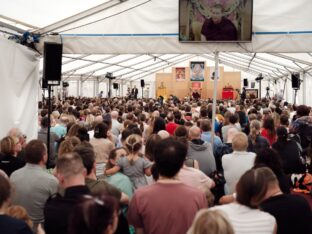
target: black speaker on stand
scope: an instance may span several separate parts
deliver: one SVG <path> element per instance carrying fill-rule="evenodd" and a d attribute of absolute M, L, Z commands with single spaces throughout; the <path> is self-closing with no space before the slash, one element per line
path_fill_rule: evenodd
<path fill-rule="evenodd" d="M 144 79 L 141 79 L 140 82 L 141 82 L 142 94 L 142 100 L 143 98 L 143 90 L 145 86 L 145 82 Z"/>
<path fill-rule="evenodd" d="M 50 125 L 51 121 L 50 117 L 52 112 L 51 99 L 51 87 L 60 85 L 61 78 L 62 62 L 63 44 L 56 43 L 50 42 L 45 42 L 44 45 L 43 67 L 43 71 L 42 88 L 47 86 L 48 92 L 48 97 L 47 101 L 48 107 L 48 117 L 49 117 L 47 133 L 47 142 L 45 142 L 47 146 L 48 158 L 46 168 L 50 168 L 54 167 L 53 163 L 51 159 L 52 155 L 50 153 Z"/>
<path fill-rule="evenodd" d="M 243 83 L 244 87 L 248 87 L 248 79 L 245 78 L 243 81 Z"/>
<path fill-rule="evenodd" d="M 117 96 L 117 91 L 119 87 L 119 84 L 117 83 L 113 83 L 113 90 L 114 88 L 116 92 L 115 96 Z"/>
<path fill-rule="evenodd" d="M 292 88 L 293 88 L 295 92 L 294 97 L 294 104 L 296 104 L 296 101 L 297 93 L 300 88 L 300 73 L 293 73 L 291 74 Z"/>

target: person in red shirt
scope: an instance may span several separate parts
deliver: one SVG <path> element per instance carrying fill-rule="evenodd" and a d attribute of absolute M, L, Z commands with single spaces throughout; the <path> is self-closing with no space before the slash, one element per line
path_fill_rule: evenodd
<path fill-rule="evenodd" d="M 173 136 L 174 132 L 179 125 L 174 122 L 174 117 L 173 113 L 169 113 L 167 116 L 167 119 L 168 123 L 166 125 L 166 131 L 171 135 L 169 136 Z"/>
<path fill-rule="evenodd" d="M 263 124 L 261 132 L 261 135 L 267 139 L 269 141 L 270 145 L 270 146 L 274 143 L 275 143 L 277 139 L 275 126 L 274 121 L 272 117 L 269 116 L 263 119 Z"/>
<path fill-rule="evenodd" d="M 156 145 L 154 153 L 154 169 L 153 177 L 158 181 L 151 185 L 138 189 L 135 193 L 130 203 L 128 213 L 128 222 L 135 227 L 136 233 L 140 234 L 144 233 L 153 234 L 176 233 L 186 233 L 188 229 L 191 225 L 197 211 L 207 207 L 207 201 L 203 192 L 198 189 L 182 183 L 178 178 L 178 174 L 184 163 L 187 152 L 187 146 L 184 144 L 170 137 L 162 140 Z"/>

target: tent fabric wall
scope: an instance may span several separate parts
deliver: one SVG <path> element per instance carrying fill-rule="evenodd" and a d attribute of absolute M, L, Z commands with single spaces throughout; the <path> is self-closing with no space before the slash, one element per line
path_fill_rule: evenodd
<path fill-rule="evenodd" d="M 1 82 L 0 89 L 1 96 L 0 103 L 1 109 L 0 107 L 1 123 L 0 134 L 1 138 L 4 137 L 11 128 L 16 127 L 20 129 L 23 133 L 27 135 L 28 139 L 32 139 L 37 138 L 38 124 L 37 118 L 38 108 L 37 106 L 38 98 L 37 92 L 39 84 L 39 60 L 34 52 L 25 47 L 15 43 L 15 42 L 0 38 L 0 50 L 3 56 L 0 62 L 0 78 Z"/>
<path fill-rule="evenodd" d="M 152 0 L 148 1 L 138 0 L 126 1 L 115 7 L 113 7 L 54 30 L 55 32 L 59 32 L 61 36 L 47 36 L 41 41 L 63 41 L 64 45 L 64 53 L 73 53 L 84 54 L 89 53 L 98 54 L 107 53 L 111 54 L 122 53 L 188 53 L 192 54 L 197 53 L 210 53 L 214 51 L 259 52 L 312 52 L 312 41 L 311 20 L 312 5 L 310 0 L 287 1 L 279 0 L 274 1 L 268 0 L 254 1 L 253 14 L 253 35 L 251 43 L 181 43 L 178 41 L 179 5 L 179 0 L 170 0 L 162 1 Z M 37 48 L 42 49 L 42 44 Z"/>

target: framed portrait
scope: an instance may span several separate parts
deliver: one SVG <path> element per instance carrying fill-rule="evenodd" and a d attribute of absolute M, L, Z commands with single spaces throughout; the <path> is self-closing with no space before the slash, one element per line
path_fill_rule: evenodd
<path fill-rule="evenodd" d="M 212 0 L 179 0 L 179 41 L 182 42 L 250 42 L 252 38 L 252 22 L 253 0 L 224 0 L 220 1 Z"/>
<path fill-rule="evenodd" d="M 176 81 L 185 81 L 186 79 L 185 72 L 185 68 L 183 67 L 178 67 L 174 70 L 176 70 Z"/>
<path fill-rule="evenodd" d="M 201 62 L 195 61 L 197 62 L 190 62 L 190 80 L 193 81 L 204 81 L 205 62 Z"/>
<path fill-rule="evenodd" d="M 246 98 L 249 99 L 258 99 L 258 89 L 246 89 Z"/>

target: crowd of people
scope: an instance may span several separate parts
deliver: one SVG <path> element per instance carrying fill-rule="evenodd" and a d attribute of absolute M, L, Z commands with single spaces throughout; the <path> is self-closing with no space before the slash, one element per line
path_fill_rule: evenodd
<path fill-rule="evenodd" d="M 220 234 L 243 233 L 312 233 L 311 161 L 312 153 L 312 112 L 310 107 L 303 105 L 296 106 L 283 101 L 262 99 L 235 101 L 221 100 L 217 102 L 215 118 L 212 122 L 213 108 L 211 100 L 170 98 L 166 100 L 115 98 L 81 98 L 69 97 L 62 101 L 52 99 L 52 114 L 48 117 L 48 105 L 39 101 L 38 124 L 38 138 L 29 140 L 18 128 L 12 128 L 0 143 L 0 233 L 94 234 L 127 233 L 147 234 L 184 233 L 192 234 L 213 233 Z M 49 153 L 47 149 L 47 136 L 50 125 Z"/>

